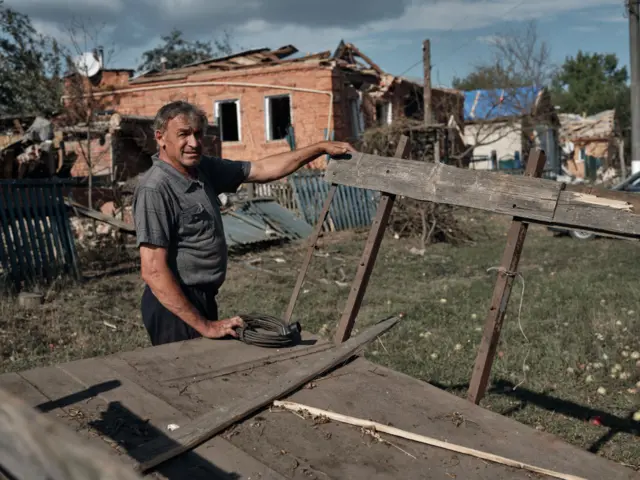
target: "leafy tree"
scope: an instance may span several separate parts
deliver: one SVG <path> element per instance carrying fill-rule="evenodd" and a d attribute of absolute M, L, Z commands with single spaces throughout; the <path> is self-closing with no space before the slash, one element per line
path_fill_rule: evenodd
<path fill-rule="evenodd" d="M 585 53 L 580 50 L 575 57 L 568 57 L 563 64 L 552 82 L 552 93 L 555 104 L 561 107 L 561 112 L 591 115 L 607 109 L 615 108 L 623 114 L 629 111 L 629 98 L 628 75 L 626 67 L 620 67 L 616 54 Z"/>
<path fill-rule="evenodd" d="M 0 0 L 0 114 L 9 115 L 26 113 L 48 115 L 58 110 L 60 96 L 62 92 L 61 72 L 63 60 L 59 45 L 53 40 L 36 32 L 28 16 L 24 15 L 4 6 L 4 2 Z"/>
<path fill-rule="evenodd" d="M 180 30 L 174 29 L 168 35 L 161 37 L 164 43 L 154 48 L 143 53 L 143 59 L 138 68 L 139 72 L 152 69 L 160 70 L 164 61 L 165 68 L 169 69 L 178 68 L 188 64 L 230 54 L 232 53 L 232 48 L 230 42 L 230 36 L 226 31 L 222 39 L 217 39 L 212 42 L 196 41 L 189 41 L 183 38 L 183 34 Z"/>

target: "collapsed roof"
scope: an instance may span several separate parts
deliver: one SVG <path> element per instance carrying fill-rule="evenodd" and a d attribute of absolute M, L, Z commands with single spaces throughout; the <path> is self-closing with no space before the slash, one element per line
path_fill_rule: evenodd
<path fill-rule="evenodd" d="M 597 140 L 606 140 L 616 135 L 615 109 L 603 111 L 591 116 L 584 117 L 576 114 L 560 114 L 559 117 L 561 125 L 560 134 L 561 140 L 566 141 Z"/>
<path fill-rule="evenodd" d="M 360 75 L 370 76 L 384 81 L 387 86 L 391 86 L 395 77 L 386 73 L 368 57 L 352 44 L 341 41 L 334 52 L 326 51 L 294 57 L 299 51 L 294 45 L 286 45 L 274 50 L 267 48 L 261 48 L 243 51 L 230 55 L 201 61 L 173 69 L 146 71 L 130 80 L 130 84 L 177 80 L 183 79 L 196 72 L 211 71 L 226 71 L 267 66 L 272 66 L 297 63 L 313 63 L 323 66 L 336 66 Z"/>

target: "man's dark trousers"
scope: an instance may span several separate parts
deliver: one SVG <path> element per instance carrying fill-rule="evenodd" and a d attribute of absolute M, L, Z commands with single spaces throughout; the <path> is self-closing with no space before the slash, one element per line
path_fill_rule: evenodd
<path fill-rule="evenodd" d="M 155 296 L 149 287 L 145 286 L 141 302 L 142 319 L 153 346 L 192 339 L 202 337 L 197 331 L 166 308 Z M 218 309 L 215 297 L 217 293 L 212 285 L 205 285 L 191 286 L 181 285 L 182 290 L 187 298 L 207 320 L 218 320 Z"/>

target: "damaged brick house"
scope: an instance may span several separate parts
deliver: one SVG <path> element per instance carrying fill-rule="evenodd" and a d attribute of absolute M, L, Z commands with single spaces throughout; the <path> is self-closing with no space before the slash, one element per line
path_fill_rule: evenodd
<path fill-rule="evenodd" d="M 337 140 L 352 140 L 358 138 L 366 128 L 391 122 L 401 118 L 423 118 L 423 93 L 421 84 L 385 72 L 352 44 L 341 42 L 336 50 L 297 56 L 298 50 L 290 44 L 274 50 L 264 48 L 246 51 L 169 70 L 145 72 L 125 79 L 122 74 L 105 75 L 94 83 L 93 96 L 99 98 L 104 110 L 127 116 L 152 117 L 161 106 L 170 101 L 181 99 L 197 104 L 207 112 L 211 123 L 218 127 L 222 144 L 221 152 L 226 158 L 252 160 L 322 140 L 331 136 Z M 434 88 L 432 94 L 436 122 L 448 123 L 453 115 L 456 122 L 462 122 L 462 102 L 458 92 Z M 310 167 L 323 169 L 326 159 L 320 158 Z"/>

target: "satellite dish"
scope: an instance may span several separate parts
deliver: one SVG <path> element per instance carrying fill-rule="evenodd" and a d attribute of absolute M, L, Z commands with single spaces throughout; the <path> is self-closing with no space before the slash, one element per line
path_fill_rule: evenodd
<path fill-rule="evenodd" d="M 102 67 L 100 60 L 96 58 L 92 52 L 86 52 L 74 58 L 73 62 L 76 68 L 79 72 L 81 74 L 88 77 L 93 77 L 99 72 Z"/>

